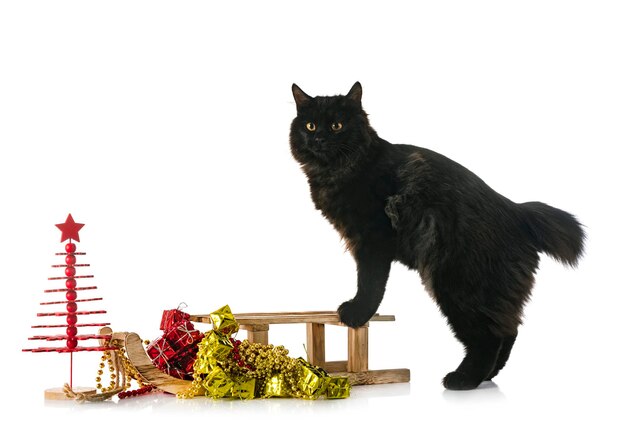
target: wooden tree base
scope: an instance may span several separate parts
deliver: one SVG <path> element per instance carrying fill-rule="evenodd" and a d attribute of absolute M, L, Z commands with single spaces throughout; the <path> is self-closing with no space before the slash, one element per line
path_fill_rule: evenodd
<path fill-rule="evenodd" d="M 45 390 L 44 395 L 45 400 L 73 400 L 72 398 L 68 398 L 65 393 L 63 387 L 58 387 Z M 80 393 L 84 394 L 89 395 L 95 394 L 97 392 L 96 388 L 86 387 L 73 387 L 72 389 L 76 394 Z"/>

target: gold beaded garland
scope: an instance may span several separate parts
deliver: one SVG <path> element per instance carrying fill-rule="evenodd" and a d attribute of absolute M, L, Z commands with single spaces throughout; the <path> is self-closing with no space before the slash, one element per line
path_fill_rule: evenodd
<path fill-rule="evenodd" d="M 104 393 L 115 391 L 120 393 L 124 392 L 131 387 L 133 379 L 138 383 L 140 388 L 147 389 L 150 385 L 145 383 L 134 366 L 130 362 L 127 357 L 123 346 L 119 346 L 115 350 L 105 351 L 101 357 L 101 359 L 95 380 L 97 389 Z M 108 366 L 110 382 L 108 387 L 103 386 L 102 381 L 105 366 Z M 115 358 L 117 364 L 123 366 L 120 368 L 116 368 Z M 121 378 L 118 379 L 118 370 L 119 370 Z M 108 341 L 107 345 L 111 345 Z"/>

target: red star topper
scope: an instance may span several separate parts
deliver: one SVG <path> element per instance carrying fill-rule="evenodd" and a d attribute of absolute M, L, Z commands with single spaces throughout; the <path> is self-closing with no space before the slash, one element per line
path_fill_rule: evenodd
<path fill-rule="evenodd" d="M 56 224 L 56 227 L 61 230 L 62 234 L 61 243 L 68 239 L 73 240 L 80 242 L 78 231 L 84 226 L 84 224 L 76 223 L 73 219 L 71 214 L 69 213 L 65 223 L 60 224 Z"/>

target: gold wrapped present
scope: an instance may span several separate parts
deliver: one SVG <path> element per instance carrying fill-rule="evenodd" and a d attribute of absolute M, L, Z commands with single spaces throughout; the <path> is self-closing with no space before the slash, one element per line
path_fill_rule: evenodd
<path fill-rule="evenodd" d="M 194 363 L 193 368 L 194 374 L 208 374 L 217 363 L 216 359 L 212 357 L 198 354 Z"/>
<path fill-rule="evenodd" d="M 206 395 L 216 399 L 221 398 L 230 393 L 232 388 L 235 384 L 229 376 L 219 367 L 214 367 L 201 384 L 206 389 Z"/>
<path fill-rule="evenodd" d="M 317 366 L 312 365 L 302 358 L 300 357 L 298 361 L 302 367 L 302 374 L 298 382 L 298 389 L 307 397 L 312 398 L 316 398 L 324 393 L 330 377 L 328 375 L 325 370 Z"/>
<path fill-rule="evenodd" d="M 347 377 L 330 377 L 326 390 L 326 399 L 344 399 L 349 397 L 350 395 L 351 386 Z"/>
<path fill-rule="evenodd" d="M 266 383 L 263 392 L 263 397 L 284 397 L 288 396 L 289 392 L 284 380 L 284 376 L 281 374 L 275 374 L 266 380 Z"/>
<path fill-rule="evenodd" d="M 241 382 L 238 382 L 232 387 L 231 392 L 232 397 L 243 399 L 255 399 L 255 393 L 256 381 L 253 377 L 252 379 L 248 379 Z"/>
<path fill-rule="evenodd" d="M 211 330 L 206 333 L 202 341 L 199 343 L 195 361 L 193 365 L 194 374 L 207 374 L 217 365 L 218 361 L 223 360 L 232 352 L 233 346 L 228 337 L 218 332 Z"/>
<path fill-rule="evenodd" d="M 233 345 L 229 339 L 229 337 L 221 333 L 211 329 L 205 336 L 199 346 L 198 356 L 201 356 L 214 359 L 220 361 L 225 360 L 232 351 Z"/>
<path fill-rule="evenodd" d="M 213 325 L 213 330 L 221 333 L 227 335 L 231 335 L 239 330 L 239 326 L 237 322 L 228 305 L 226 305 L 209 315 Z"/>

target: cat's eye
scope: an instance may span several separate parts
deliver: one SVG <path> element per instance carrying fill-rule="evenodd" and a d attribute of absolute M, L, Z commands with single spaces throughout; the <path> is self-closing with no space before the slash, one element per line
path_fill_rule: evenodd
<path fill-rule="evenodd" d="M 338 122 L 336 122 L 331 124 L 331 128 L 333 131 L 337 131 L 341 130 L 343 126 L 342 123 Z"/>
<path fill-rule="evenodd" d="M 308 131 L 312 132 L 316 130 L 316 125 L 314 123 L 310 122 L 309 122 L 305 124 Z"/>

